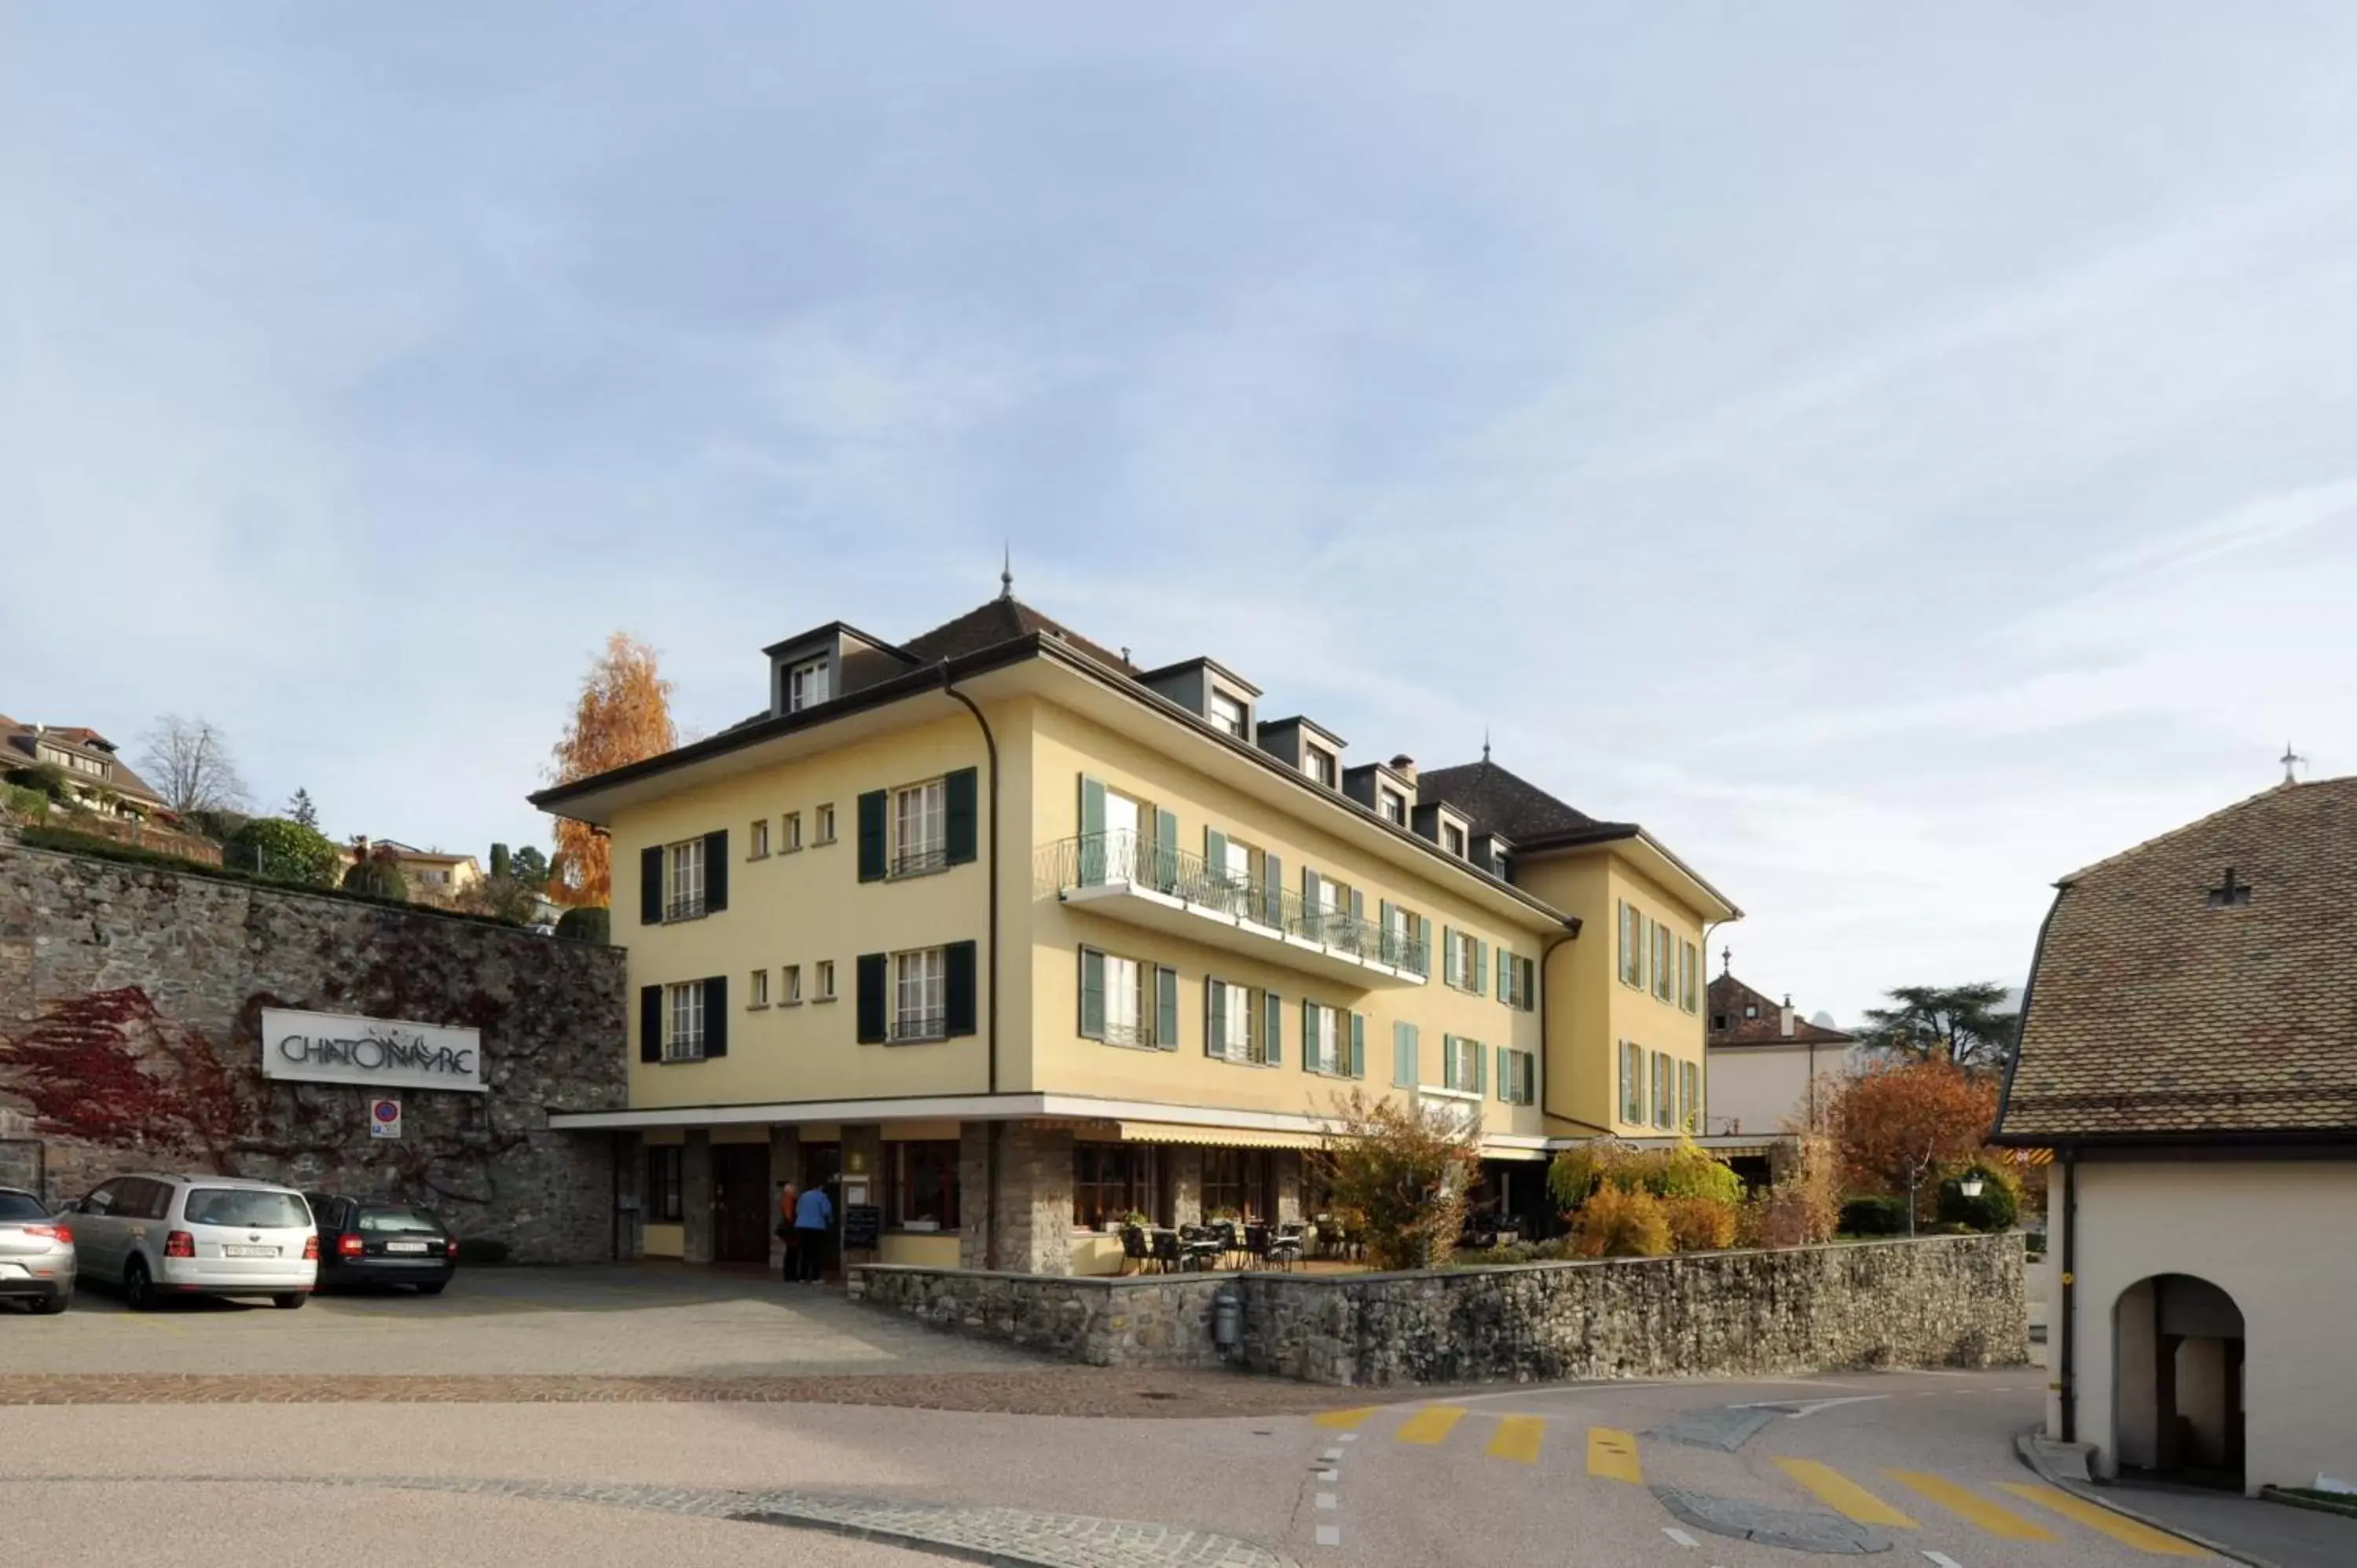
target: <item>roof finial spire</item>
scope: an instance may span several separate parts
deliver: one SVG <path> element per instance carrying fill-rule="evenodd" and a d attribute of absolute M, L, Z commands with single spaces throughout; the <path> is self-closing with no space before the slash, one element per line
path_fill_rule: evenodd
<path fill-rule="evenodd" d="M 1722 952 L 1723 973 L 1731 977 L 1731 945 L 1723 946 Z"/>
<path fill-rule="evenodd" d="M 2278 759 L 2285 766 L 2285 783 L 2298 783 L 2297 768 L 2307 762 L 2307 758 L 2296 753 L 2291 743 L 2287 741 L 2285 754 Z"/>
<path fill-rule="evenodd" d="M 1011 543 L 1003 543 L 1003 561 L 1001 577 L 1001 599 L 1012 599 Z"/>
<path fill-rule="evenodd" d="M 1491 737 L 1489 726 L 1485 725 L 1482 749 L 1482 760 L 1486 765 L 1491 759 Z"/>

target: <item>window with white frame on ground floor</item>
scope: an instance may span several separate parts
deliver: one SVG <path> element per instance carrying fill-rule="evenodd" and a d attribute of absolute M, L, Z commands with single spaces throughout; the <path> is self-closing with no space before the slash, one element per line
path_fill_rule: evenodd
<path fill-rule="evenodd" d="M 770 972 L 766 967 L 750 972 L 748 996 L 748 1006 L 753 1008 L 767 1007 L 770 1004 Z"/>
<path fill-rule="evenodd" d="M 1635 1041 L 1622 1040 L 1619 1047 L 1620 1067 L 1620 1118 L 1624 1123 L 1642 1124 L 1646 1119 L 1646 1093 L 1645 1090 L 1646 1057 L 1642 1047 Z"/>
<path fill-rule="evenodd" d="M 896 1229 L 954 1230 L 959 1226 L 959 1141 L 952 1140 L 894 1142 L 887 1145 L 887 1223 Z"/>
<path fill-rule="evenodd" d="M 666 989 L 665 1026 L 662 1046 L 663 1061 L 699 1060 L 705 1056 L 705 986 L 701 981 L 669 985 Z"/>
<path fill-rule="evenodd" d="M 1206 1054 L 1222 1060 L 1246 1065 L 1265 1065 L 1269 1060 L 1265 1020 L 1267 993 L 1262 989 L 1206 977 Z"/>
<path fill-rule="evenodd" d="M 755 859 L 764 858 L 770 854 L 770 821 L 766 818 L 754 820 L 749 825 L 748 837 L 748 858 Z"/>
<path fill-rule="evenodd" d="M 919 875 L 946 868 L 946 780 L 939 778 L 896 789 L 893 792 L 892 840 L 888 875 L 896 878 Z"/>
<path fill-rule="evenodd" d="M 836 995 L 834 961 L 819 961 L 814 967 L 814 1000 L 822 1002 L 835 1000 Z"/>
<path fill-rule="evenodd" d="M 1674 1060 L 1666 1053 L 1655 1052 L 1652 1054 L 1652 1124 L 1659 1130 L 1670 1131 L 1675 1124 L 1675 1096 Z"/>
<path fill-rule="evenodd" d="M 1126 1047 L 1173 1049 L 1177 1044 L 1177 973 L 1174 970 L 1084 946 L 1079 954 L 1079 1033 L 1083 1036 Z"/>
<path fill-rule="evenodd" d="M 802 1001 L 802 970 L 799 964 L 783 965 L 780 971 L 780 1003 L 785 1005 L 799 1004 Z"/>
<path fill-rule="evenodd" d="M 686 919 L 702 916 L 705 911 L 705 875 L 707 852 L 705 840 L 701 837 L 664 845 L 665 893 L 663 918 L 667 921 Z"/>
<path fill-rule="evenodd" d="M 1075 1143 L 1073 1156 L 1073 1216 L 1075 1224 L 1092 1230 L 1119 1226 L 1131 1212 L 1142 1214 L 1150 1224 L 1168 1224 L 1172 1217 L 1160 1150 L 1154 1146 L 1096 1143 Z"/>
<path fill-rule="evenodd" d="M 890 1023 L 890 1039 L 897 1042 L 944 1038 L 947 1032 L 946 993 L 946 954 L 942 947 L 899 952 L 894 955 L 894 1008 Z"/>
<path fill-rule="evenodd" d="M 644 1195 L 644 1219 L 651 1223 L 679 1223 L 682 1219 L 682 1145 L 649 1145 L 645 1150 L 646 1189 Z"/>

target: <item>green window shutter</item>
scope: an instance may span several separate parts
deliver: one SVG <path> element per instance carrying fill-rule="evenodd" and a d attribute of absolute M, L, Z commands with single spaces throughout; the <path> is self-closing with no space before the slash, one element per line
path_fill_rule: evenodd
<path fill-rule="evenodd" d="M 1350 909 L 1354 923 L 1362 923 L 1364 918 L 1364 897 L 1362 890 L 1351 888 L 1350 898 Z"/>
<path fill-rule="evenodd" d="M 976 977 L 977 944 L 971 940 L 947 944 L 944 950 L 944 991 L 945 1033 L 952 1037 L 976 1034 L 977 994 Z"/>
<path fill-rule="evenodd" d="M 1625 983 L 1632 982 L 1635 969 L 1634 937 L 1631 908 L 1624 899 L 1618 902 L 1619 952 L 1618 959 L 1620 979 Z"/>
<path fill-rule="evenodd" d="M 1080 778 L 1080 835 L 1077 878 L 1081 886 L 1103 886 L 1106 880 L 1108 858 L 1104 838 L 1105 787 L 1101 781 L 1083 776 Z"/>
<path fill-rule="evenodd" d="M 1156 1043 L 1158 1049 L 1174 1052 L 1178 1047 L 1179 1034 L 1178 977 L 1176 969 L 1159 966 L 1157 971 L 1157 1001 Z"/>
<path fill-rule="evenodd" d="M 1354 1079 L 1364 1079 L 1364 1059 L 1366 1015 L 1353 1010 L 1350 1015 L 1350 1026 L 1348 1075 Z"/>
<path fill-rule="evenodd" d="M 1502 1102 L 1514 1103 L 1514 1071 L 1513 1054 L 1506 1047 L 1499 1047 L 1496 1052 L 1497 1097 Z"/>
<path fill-rule="evenodd" d="M 639 1059 L 644 1063 L 660 1063 L 662 1058 L 662 1036 L 664 1018 L 664 990 L 660 984 L 649 984 L 640 988 L 640 1034 Z"/>
<path fill-rule="evenodd" d="M 726 1056 L 727 1051 L 727 982 L 726 976 L 715 976 L 703 981 L 705 1016 L 705 1056 L 708 1059 Z"/>
<path fill-rule="evenodd" d="M 1216 1058 L 1223 1058 L 1227 1056 L 1225 992 L 1224 983 L 1207 976 L 1205 983 L 1205 1047 L 1207 1055 Z"/>
<path fill-rule="evenodd" d="M 1104 1034 L 1105 990 L 1103 954 L 1096 950 L 1082 948 L 1080 954 L 1079 1032 L 1084 1037 L 1102 1039 Z"/>
<path fill-rule="evenodd" d="M 704 840 L 705 908 L 707 914 L 726 911 L 728 902 L 728 832 L 723 828 L 705 834 Z"/>
<path fill-rule="evenodd" d="M 1498 953 L 1498 961 L 1496 968 L 1497 998 L 1500 1002 L 1510 1004 L 1513 1001 L 1512 991 L 1513 955 L 1507 950 L 1501 948 Z"/>
<path fill-rule="evenodd" d="M 1273 992 L 1264 993 L 1265 1059 L 1268 1066 L 1282 1066 L 1282 1021 L 1283 1012 L 1280 996 Z"/>
<path fill-rule="evenodd" d="M 1284 926 L 1283 902 L 1284 897 L 1282 859 L 1274 854 L 1265 854 L 1263 859 L 1264 907 L 1262 923 L 1269 927 L 1280 929 Z"/>
<path fill-rule="evenodd" d="M 1321 1069 L 1322 1062 L 1318 1026 L 1318 1004 L 1306 999 L 1301 1003 L 1302 1034 L 1301 1062 L 1304 1070 L 1315 1072 Z"/>
<path fill-rule="evenodd" d="M 858 955 L 856 964 L 856 1036 L 857 1043 L 882 1043 L 888 1039 L 887 999 L 888 955 L 880 952 Z"/>
<path fill-rule="evenodd" d="M 887 791 L 879 789 L 861 793 L 856 800 L 857 876 L 862 884 L 883 879 L 887 874 Z"/>
<path fill-rule="evenodd" d="M 1415 945 L 1418 973 L 1428 981 L 1432 965 L 1431 924 L 1419 914 L 1411 913 L 1407 923 L 1411 940 Z"/>
<path fill-rule="evenodd" d="M 1402 961 L 1393 932 L 1393 904 L 1388 900 L 1379 900 L 1379 953 L 1383 961 L 1395 964 Z"/>
<path fill-rule="evenodd" d="M 1224 888 L 1227 873 L 1227 837 L 1222 832 L 1207 825 L 1204 837 L 1205 878 L 1212 888 Z M 1232 909 L 1233 905 L 1222 903 L 1222 908 Z"/>
<path fill-rule="evenodd" d="M 1394 1087 L 1408 1089 L 1416 1088 L 1418 1069 L 1417 1030 L 1415 1025 L 1405 1022 L 1395 1022 L 1394 1029 L 1394 1060 L 1393 1077 Z"/>
<path fill-rule="evenodd" d="M 1100 781 L 1084 776 L 1080 779 L 1081 796 L 1081 831 L 1082 834 L 1100 834 L 1104 832 L 1105 804 L 1105 786 Z"/>
<path fill-rule="evenodd" d="M 661 845 L 642 849 L 640 855 L 640 912 L 642 925 L 654 925 L 662 922 L 664 911 L 664 851 Z"/>
<path fill-rule="evenodd" d="M 1488 945 L 1478 938 L 1471 941 L 1472 952 L 1472 970 L 1470 989 L 1477 993 L 1486 993 L 1488 986 Z"/>
<path fill-rule="evenodd" d="M 1444 1052 L 1444 1069 L 1442 1077 L 1442 1085 L 1445 1089 L 1456 1090 L 1460 1087 L 1458 1081 L 1458 1060 L 1457 1036 L 1444 1034 L 1443 1039 Z"/>
<path fill-rule="evenodd" d="M 1478 1042 L 1473 1042 L 1472 1055 L 1474 1067 L 1474 1082 L 1468 1087 L 1477 1097 L 1487 1093 L 1487 1059 Z"/>
<path fill-rule="evenodd" d="M 1177 818 L 1174 812 L 1157 809 L 1154 817 L 1156 836 L 1149 875 L 1152 886 L 1164 892 L 1173 892 L 1178 885 L 1178 843 Z"/>
<path fill-rule="evenodd" d="M 944 779 L 945 829 L 945 863 L 953 865 L 974 862 L 978 853 L 978 771 L 970 768 L 950 772 Z"/>
<path fill-rule="evenodd" d="M 1445 983 L 1455 985 L 1459 983 L 1461 967 L 1458 961 L 1458 948 L 1453 929 L 1444 926 L 1442 931 L 1443 978 Z"/>

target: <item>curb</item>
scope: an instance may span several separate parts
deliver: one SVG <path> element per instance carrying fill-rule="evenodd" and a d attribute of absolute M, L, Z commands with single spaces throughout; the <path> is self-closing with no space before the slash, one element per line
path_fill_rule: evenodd
<path fill-rule="evenodd" d="M 2055 1466 L 2046 1445 L 2042 1427 L 2032 1427 L 2016 1435 L 2016 1451 L 2022 1463 L 2050 1485 L 2108 1510 L 2202 1548 L 2231 1562 L 2245 1564 L 2249 1568 L 2283 1568 L 2280 1564 L 2182 1528 L 2117 1501 L 2109 1487 L 2104 1487 L 2087 1478 L 2074 1478 Z"/>
<path fill-rule="evenodd" d="M 2341 1504 L 2294 1495 L 2274 1486 L 2263 1487 L 2261 1499 L 2291 1507 L 2343 1517 L 2357 1518 L 2357 1497 L 2353 1497 L 2350 1504 Z"/>

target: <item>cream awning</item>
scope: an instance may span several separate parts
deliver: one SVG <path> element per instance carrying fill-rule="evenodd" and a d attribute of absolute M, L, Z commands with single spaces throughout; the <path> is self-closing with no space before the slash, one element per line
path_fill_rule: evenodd
<path fill-rule="evenodd" d="M 1119 1123 L 1119 1141 L 1141 1144 L 1309 1150 L 1321 1146 L 1318 1134 L 1125 1121 Z"/>

